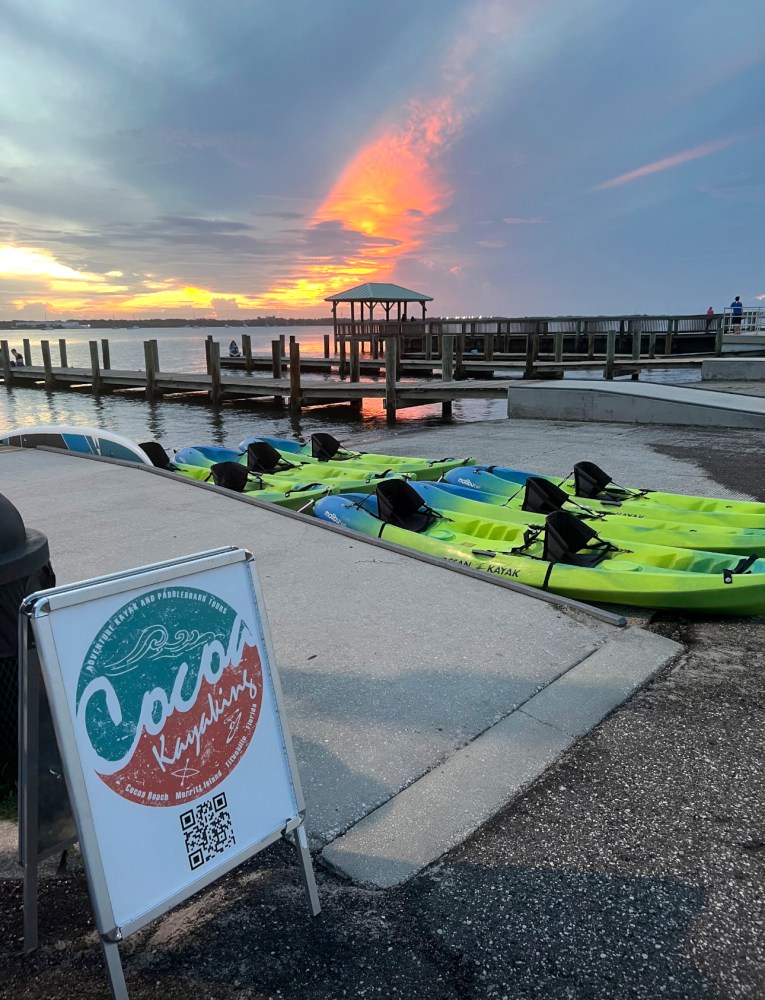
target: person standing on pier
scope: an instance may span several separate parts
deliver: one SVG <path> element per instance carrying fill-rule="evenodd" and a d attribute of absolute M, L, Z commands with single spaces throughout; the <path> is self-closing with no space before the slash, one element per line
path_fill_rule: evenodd
<path fill-rule="evenodd" d="M 732 325 L 735 333 L 740 333 L 741 323 L 742 325 L 743 304 L 740 300 L 740 296 L 737 295 L 731 305 Z"/>
<path fill-rule="evenodd" d="M 24 358 L 15 348 L 10 350 L 14 360 L 12 363 L 17 367 L 20 367 L 24 365 Z"/>

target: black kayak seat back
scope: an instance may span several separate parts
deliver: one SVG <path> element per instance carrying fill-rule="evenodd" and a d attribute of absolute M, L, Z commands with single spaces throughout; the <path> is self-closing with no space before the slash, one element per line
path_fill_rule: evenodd
<path fill-rule="evenodd" d="M 564 563 L 586 567 L 595 566 L 603 560 L 608 552 L 613 550 L 613 546 L 609 543 L 601 540 L 594 530 L 569 512 L 558 510 L 546 516 L 543 552 L 543 559 L 552 563 Z M 596 540 L 596 545 L 589 544 Z"/>
<path fill-rule="evenodd" d="M 522 510 L 545 515 L 561 509 L 570 498 L 560 487 L 548 480 L 538 477 L 530 477 L 526 480 Z"/>
<path fill-rule="evenodd" d="M 376 487 L 379 519 L 391 525 L 416 532 L 424 531 L 433 521 L 435 516 L 424 504 L 418 493 L 403 479 L 391 478 L 379 482 Z"/>
<path fill-rule="evenodd" d="M 227 461 L 212 465 L 210 470 L 214 484 L 237 492 L 243 492 L 248 482 L 248 471 L 244 466 L 236 462 Z"/>
<path fill-rule="evenodd" d="M 329 461 L 333 459 L 342 448 L 341 443 L 331 434 L 324 432 L 318 432 L 311 435 L 311 450 L 312 457 L 321 461 Z"/>
<path fill-rule="evenodd" d="M 146 441 L 148 442 L 139 443 L 139 447 L 143 450 L 154 466 L 161 469 L 167 469 L 172 468 L 172 464 L 165 450 L 159 442 L 153 441 Z"/>
<path fill-rule="evenodd" d="M 585 461 L 577 463 L 574 467 L 574 474 L 575 494 L 580 497 L 595 499 L 601 494 L 612 481 L 611 477 L 595 463 Z"/>
<path fill-rule="evenodd" d="M 251 472 L 264 473 L 268 474 L 276 471 L 278 467 L 289 467 L 289 463 L 284 462 L 283 458 L 277 449 L 267 442 L 263 441 L 255 441 L 249 443 L 247 447 L 247 467 Z"/>

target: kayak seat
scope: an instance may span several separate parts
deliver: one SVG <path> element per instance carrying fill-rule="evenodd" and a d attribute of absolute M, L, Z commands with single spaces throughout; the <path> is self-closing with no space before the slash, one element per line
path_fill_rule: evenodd
<path fill-rule="evenodd" d="M 291 464 L 285 461 L 280 453 L 270 443 L 263 441 L 252 441 L 247 446 L 247 469 L 251 472 L 271 474 L 279 469 L 293 468 Z"/>
<path fill-rule="evenodd" d="M 435 520 L 435 515 L 423 502 L 418 493 L 403 479 L 391 478 L 377 483 L 376 493 L 379 518 L 390 525 L 421 533 Z"/>
<path fill-rule="evenodd" d="M 535 477 L 530 477 L 526 480 L 522 510 L 545 515 L 561 509 L 570 498 L 560 487 L 546 479 Z"/>
<path fill-rule="evenodd" d="M 312 457 L 321 461 L 329 461 L 333 459 L 342 448 L 341 444 L 333 435 L 323 432 L 318 432 L 311 435 L 311 451 Z"/>
<path fill-rule="evenodd" d="M 231 490 L 237 492 L 244 492 L 248 482 L 248 471 L 244 466 L 236 462 L 228 461 L 212 465 L 210 470 L 214 484 Z"/>
<path fill-rule="evenodd" d="M 552 563 L 564 563 L 584 567 L 593 567 L 598 565 L 614 547 L 608 542 L 601 540 L 595 531 L 573 515 L 564 510 L 558 510 L 546 516 L 543 552 L 543 559 Z M 590 544 L 594 539 L 597 544 Z"/>
<path fill-rule="evenodd" d="M 601 494 L 612 481 L 611 477 L 595 463 L 584 461 L 574 465 L 574 473 L 575 494 L 580 497 L 595 499 Z"/>
<path fill-rule="evenodd" d="M 161 469 L 168 469 L 172 470 L 173 466 L 169 459 L 165 450 L 157 441 L 150 441 L 139 443 L 139 447 L 143 450 L 154 466 Z"/>

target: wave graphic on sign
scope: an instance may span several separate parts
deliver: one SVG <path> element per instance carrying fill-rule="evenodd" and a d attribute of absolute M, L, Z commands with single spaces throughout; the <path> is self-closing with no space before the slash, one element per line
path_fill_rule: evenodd
<path fill-rule="evenodd" d="M 140 663 L 147 660 L 156 661 L 165 658 L 173 658 L 208 644 L 215 638 L 213 632 L 201 632 L 197 630 L 177 630 L 171 639 L 167 629 L 160 625 L 154 625 L 141 631 L 132 648 L 121 659 L 102 665 L 102 674 L 106 676 L 116 676 L 134 669 Z"/>

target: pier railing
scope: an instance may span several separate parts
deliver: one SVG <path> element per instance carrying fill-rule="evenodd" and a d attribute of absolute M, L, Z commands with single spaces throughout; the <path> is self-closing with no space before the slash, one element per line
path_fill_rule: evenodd
<path fill-rule="evenodd" d="M 354 344 L 374 358 L 380 358 L 386 338 L 396 337 L 400 362 L 413 359 L 431 360 L 442 356 L 442 339 L 447 335 L 453 337 L 459 378 L 460 358 L 495 362 L 528 359 L 530 368 L 534 361 L 546 359 L 561 363 L 565 360 L 606 358 L 624 354 L 636 360 L 681 354 L 721 354 L 724 319 L 722 315 L 691 314 L 670 316 L 471 318 L 445 318 L 405 321 L 339 321 L 335 327 L 335 352 L 340 358 L 341 372 L 345 373 L 348 356 Z"/>
<path fill-rule="evenodd" d="M 740 315 L 735 315 L 730 307 L 726 307 L 721 317 L 721 323 L 725 334 L 755 334 L 765 332 L 765 308 L 744 309 Z"/>

